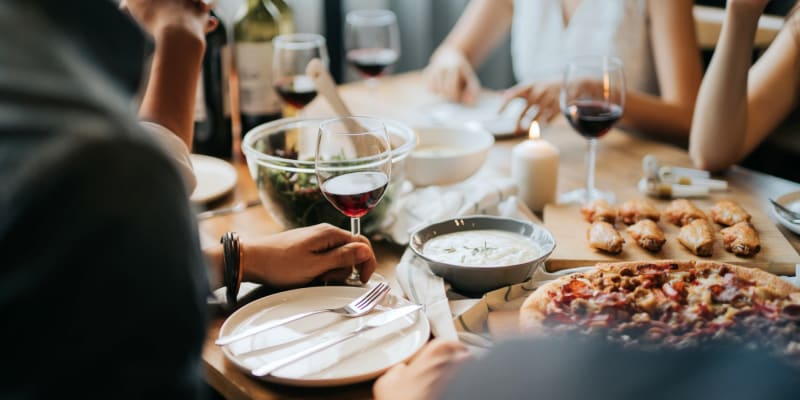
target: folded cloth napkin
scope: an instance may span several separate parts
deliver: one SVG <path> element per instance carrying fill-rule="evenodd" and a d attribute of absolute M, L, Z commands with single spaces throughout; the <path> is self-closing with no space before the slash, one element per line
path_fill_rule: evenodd
<path fill-rule="evenodd" d="M 423 305 L 423 310 L 431 325 L 432 334 L 436 337 L 448 340 L 458 340 L 448 299 L 446 285 L 443 279 L 433 274 L 428 267 L 425 261 L 416 256 L 410 249 L 406 249 L 397 267 L 396 278 L 407 298 L 414 303 Z"/>
<path fill-rule="evenodd" d="M 445 187 L 429 187 L 415 190 L 398 199 L 390 213 L 393 220 L 384 226 L 384 234 L 397 243 L 407 245 L 410 233 L 419 228 L 435 221 L 467 215 L 493 215 L 521 219 L 539 223 L 538 219 L 525 204 L 515 197 L 516 187 L 511 180 L 503 178 L 470 180 L 461 184 Z M 396 269 L 396 278 L 404 293 L 411 301 L 424 306 L 424 311 L 430 322 L 433 335 L 440 338 L 451 340 L 458 340 L 460 336 L 455 327 L 453 318 L 477 301 L 463 296 L 450 290 L 450 286 L 441 278 L 431 272 L 425 261 L 417 257 L 410 249 L 406 249 Z"/>
<path fill-rule="evenodd" d="M 491 215 L 506 216 L 538 222 L 538 219 L 525 204 L 516 198 L 517 188 L 513 180 L 508 178 L 479 174 L 466 181 L 451 186 L 433 186 L 414 189 L 407 185 L 401 188 L 401 192 L 388 211 L 380 230 L 383 236 L 398 244 L 404 245 L 408 243 L 410 235 L 417 229 L 434 222 L 467 215 Z"/>

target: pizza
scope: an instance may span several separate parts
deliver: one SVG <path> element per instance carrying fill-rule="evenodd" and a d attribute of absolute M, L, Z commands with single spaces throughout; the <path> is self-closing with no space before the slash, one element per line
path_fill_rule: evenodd
<path fill-rule="evenodd" d="M 613 342 L 648 349 L 671 348 L 679 349 L 728 341 L 759 349 L 768 347 L 770 351 L 787 355 L 792 364 L 800 365 L 800 289 L 765 271 L 716 262 L 666 260 L 653 262 L 626 262 L 599 264 L 589 272 L 573 274 L 545 283 L 526 299 L 520 311 L 520 324 L 523 332 L 537 334 L 572 334 L 604 337 Z"/>

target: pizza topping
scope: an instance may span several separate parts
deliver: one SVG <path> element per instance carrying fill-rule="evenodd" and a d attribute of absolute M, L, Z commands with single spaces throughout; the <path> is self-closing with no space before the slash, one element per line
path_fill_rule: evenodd
<path fill-rule="evenodd" d="M 587 298 L 593 296 L 593 291 L 587 283 L 582 280 L 574 279 L 562 287 L 562 294 L 561 301 L 569 305 L 571 301 L 577 298 Z"/>
<path fill-rule="evenodd" d="M 570 315 L 566 313 L 562 312 L 554 312 L 546 315 L 544 323 L 550 325 L 567 324 L 571 324 L 575 322 Z"/>
<path fill-rule="evenodd" d="M 671 299 L 679 303 L 683 303 L 685 299 L 685 292 L 678 289 L 682 287 L 677 285 L 678 284 L 684 284 L 680 281 L 676 283 L 676 287 L 668 282 L 663 284 L 662 287 L 663 292 Z"/>

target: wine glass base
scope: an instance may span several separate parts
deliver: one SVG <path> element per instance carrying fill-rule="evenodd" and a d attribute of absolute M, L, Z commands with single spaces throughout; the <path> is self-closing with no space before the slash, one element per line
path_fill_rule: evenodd
<path fill-rule="evenodd" d="M 585 204 L 591 201 L 599 199 L 605 199 L 609 204 L 613 204 L 615 201 L 615 197 L 614 192 L 595 189 L 589 192 L 584 188 L 580 188 L 563 194 L 559 197 L 559 203 L 570 204 Z"/>
<path fill-rule="evenodd" d="M 376 272 L 374 272 L 367 283 L 360 282 L 360 279 L 351 280 L 350 277 L 344 281 L 336 283 L 330 282 L 324 282 L 325 286 L 331 285 L 344 286 L 365 287 L 370 288 L 377 284 L 382 282 L 386 283 L 387 282 L 386 278 L 382 275 Z"/>
<path fill-rule="evenodd" d="M 345 279 L 344 283 L 348 286 L 363 286 L 364 284 L 361 280 L 359 275 L 354 274 Z"/>

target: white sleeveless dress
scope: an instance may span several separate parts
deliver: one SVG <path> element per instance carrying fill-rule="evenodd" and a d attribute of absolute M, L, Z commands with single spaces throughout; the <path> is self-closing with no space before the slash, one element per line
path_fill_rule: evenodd
<path fill-rule="evenodd" d="M 512 63 L 516 78 L 520 82 L 562 79 L 564 65 L 572 56 L 595 54 L 616 56 L 622 60 L 627 88 L 657 95 L 657 83 L 650 43 L 647 0 L 582 0 L 568 24 L 564 26 L 562 0 L 515 0 L 511 38 Z"/>

